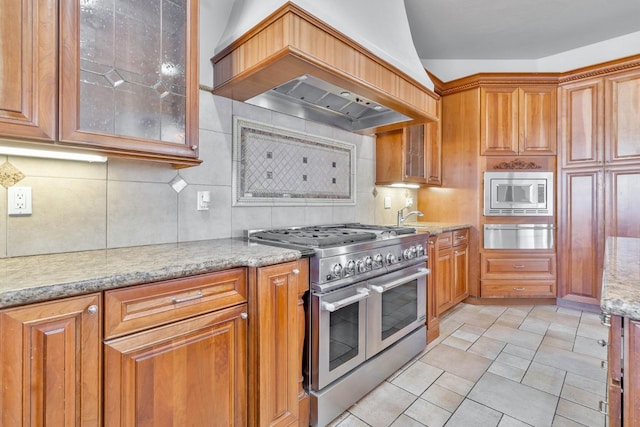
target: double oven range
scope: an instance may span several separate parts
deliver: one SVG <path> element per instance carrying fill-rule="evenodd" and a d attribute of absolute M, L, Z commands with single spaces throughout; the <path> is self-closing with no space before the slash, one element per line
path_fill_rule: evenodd
<path fill-rule="evenodd" d="M 416 233 L 415 228 L 356 224 L 338 224 L 309 227 L 247 231 L 248 240 L 268 244 L 301 248 L 312 253 L 310 260 L 310 280 L 311 290 L 308 300 L 307 364 L 306 369 L 311 405 L 311 426 L 324 426 L 387 378 L 426 347 L 426 330 L 427 258 L 426 252 L 427 234 Z"/>

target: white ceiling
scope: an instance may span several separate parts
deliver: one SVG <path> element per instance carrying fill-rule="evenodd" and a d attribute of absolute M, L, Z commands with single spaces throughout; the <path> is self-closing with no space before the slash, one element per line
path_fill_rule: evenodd
<path fill-rule="evenodd" d="M 507 60 L 538 59 L 620 36 L 640 31 L 640 0 L 404 0 L 415 48 L 421 59 L 456 60 L 500 59 Z"/>

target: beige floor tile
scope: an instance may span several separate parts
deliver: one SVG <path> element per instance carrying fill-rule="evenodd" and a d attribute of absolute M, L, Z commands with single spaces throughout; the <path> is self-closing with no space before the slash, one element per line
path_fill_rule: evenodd
<path fill-rule="evenodd" d="M 556 396 L 559 396 L 562 390 L 563 384 L 567 374 L 566 371 L 534 362 L 532 362 L 523 379 L 522 383 L 529 386 Z"/>
<path fill-rule="evenodd" d="M 558 323 L 551 322 L 547 331 L 547 336 L 552 332 L 562 333 L 566 337 L 575 337 L 577 330 L 578 325 L 572 326 L 566 325 Z"/>
<path fill-rule="evenodd" d="M 573 349 L 574 352 L 591 356 L 599 358 L 602 360 L 607 360 L 607 345 L 603 346 L 599 344 L 597 339 L 580 336 L 576 336 L 576 337 Z"/>
<path fill-rule="evenodd" d="M 589 378 L 584 377 L 570 372 L 568 372 L 565 379 L 565 384 L 571 385 L 598 395 L 603 397 L 606 396 L 606 390 L 607 390 L 605 381 L 599 381 Z"/>
<path fill-rule="evenodd" d="M 461 395 L 466 396 L 472 388 L 475 382 L 470 381 L 447 372 L 443 373 L 434 384 L 436 384 L 452 391 L 456 393 Z"/>
<path fill-rule="evenodd" d="M 536 354 L 534 361 L 545 365 L 554 367 L 602 382 L 606 381 L 606 370 L 602 369 L 600 359 L 547 345 L 541 345 Z"/>
<path fill-rule="evenodd" d="M 430 427 L 443 427 L 451 415 L 451 413 L 423 399 L 418 399 L 405 411 L 405 415 L 421 423 Z"/>
<path fill-rule="evenodd" d="M 569 401 L 580 404 L 587 407 L 591 409 L 598 410 L 600 401 L 605 400 L 602 396 L 590 392 L 576 387 L 571 385 L 565 384 L 562 389 L 560 397 Z"/>
<path fill-rule="evenodd" d="M 485 332 L 484 336 L 509 343 L 523 347 L 533 349 L 535 350 L 540 344 L 543 338 L 542 336 L 537 334 L 496 324 L 492 326 Z"/>
<path fill-rule="evenodd" d="M 411 418 L 404 414 L 402 414 L 395 420 L 391 426 L 392 427 L 425 427 L 425 425 Z"/>
<path fill-rule="evenodd" d="M 328 427 L 368 427 L 369 425 L 352 414 L 344 413 L 348 415 L 343 418 L 339 418 L 333 421 Z"/>
<path fill-rule="evenodd" d="M 499 412 L 468 399 L 465 399 L 456 411 L 451 417 L 447 423 L 447 427 L 458 427 L 481 426 L 486 427 L 497 426 L 500 421 L 502 414 Z"/>
<path fill-rule="evenodd" d="M 518 329 L 531 332 L 542 335 L 546 335 L 545 334 L 550 324 L 550 323 L 544 320 L 535 318 L 528 317 L 521 324 Z"/>
<path fill-rule="evenodd" d="M 470 347 L 468 351 L 479 355 L 489 359 L 494 360 L 500 353 L 504 348 L 506 344 L 504 342 L 496 340 L 482 336 Z"/>
<path fill-rule="evenodd" d="M 349 408 L 349 412 L 361 420 L 374 427 L 387 427 L 415 401 L 417 397 L 399 387 L 388 382 L 384 382 L 358 402 Z"/>
<path fill-rule="evenodd" d="M 581 321 L 578 327 L 577 334 L 579 336 L 586 337 L 597 340 L 600 339 L 607 339 L 608 335 L 609 329 L 599 323 L 595 324 L 589 322 Z"/>
<path fill-rule="evenodd" d="M 525 385 L 507 379 L 487 372 L 477 383 L 469 394 L 468 398 L 524 422 L 537 426 L 551 426 L 558 399 L 557 397 Z"/>
<path fill-rule="evenodd" d="M 495 323 L 501 325 L 509 327 L 516 329 L 520 327 L 524 319 L 523 317 L 518 315 L 514 315 L 510 313 L 505 313 L 497 319 Z"/>
<path fill-rule="evenodd" d="M 531 361 L 535 355 L 535 350 L 528 348 L 521 347 L 513 344 L 507 344 L 502 352 L 512 355 Z"/>
<path fill-rule="evenodd" d="M 486 370 L 490 364 L 491 360 L 475 354 L 471 353 L 443 344 L 442 344 L 425 355 L 421 360 L 423 362 L 444 370 L 453 374 L 471 381 L 476 381 Z"/>
<path fill-rule="evenodd" d="M 555 427 L 584 427 L 584 424 L 579 423 L 564 417 L 557 415 L 554 418 L 552 426 Z"/>
<path fill-rule="evenodd" d="M 469 341 L 473 343 L 486 331 L 486 328 L 477 327 L 470 325 L 463 325 L 454 332 L 452 336 Z"/>
<path fill-rule="evenodd" d="M 529 427 L 530 425 L 514 418 L 510 417 L 507 415 L 503 415 L 498 426 L 499 427 Z"/>
<path fill-rule="evenodd" d="M 498 362 L 495 362 L 489 367 L 488 372 L 495 374 L 516 382 L 520 382 L 524 376 L 526 372 L 526 370 L 509 365 Z"/>
<path fill-rule="evenodd" d="M 497 362 L 509 365 L 524 370 L 526 370 L 531 362 L 531 358 L 523 358 L 516 355 L 510 354 L 506 352 L 502 352 L 495 361 Z"/>
<path fill-rule="evenodd" d="M 399 375 L 391 381 L 391 383 L 417 396 L 421 394 L 444 372 L 443 370 L 419 361 L 417 361 L 406 369 Z"/>
<path fill-rule="evenodd" d="M 450 412 L 454 412 L 464 399 L 465 397 L 452 391 L 437 384 L 432 384 L 420 397 Z"/>
<path fill-rule="evenodd" d="M 467 341 L 467 340 L 456 337 L 454 332 L 454 335 L 451 335 L 444 340 L 443 343 L 444 344 L 466 351 L 473 343 L 472 341 Z"/>
<path fill-rule="evenodd" d="M 547 321 L 550 323 L 556 323 L 564 325 L 570 327 L 577 327 L 580 321 L 580 317 L 549 309 L 549 307 L 545 306 L 538 306 L 533 309 L 529 315 L 530 318 L 534 318 Z"/>
<path fill-rule="evenodd" d="M 583 316 L 584 312 L 583 311 L 570 308 L 562 307 L 557 307 L 557 312 L 560 313 L 569 315 L 579 317 Z"/>
<path fill-rule="evenodd" d="M 591 409 L 581 405 L 561 398 L 556 411 L 557 414 L 568 419 L 590 427 L 601 427 L 605 425 L 605 416 L 598 411 Z"/>
<path fill-rule="evenodd" d="M 561 339 L 552 337 L 547 335 L 543 339 L 542 343 L 543 345 L 547 345 L 571 351 L 573 349 L 573 345 L 574 345 L 573 341 L 568 341 Z"/>

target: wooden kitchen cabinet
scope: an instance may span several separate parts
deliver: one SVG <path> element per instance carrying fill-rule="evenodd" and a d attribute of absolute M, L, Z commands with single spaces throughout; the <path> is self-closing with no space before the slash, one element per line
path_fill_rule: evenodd
<path fill-rule="evenodd" d="M 432 264 L 432 270 L 431 274 L 434 276 L 436 311 L 438 316 L 455 305 L 463 300 L 469 295 L 468 290 L 468 249 L 469 229 L 462 229 L 449 232 L 445 232 L 437 235 L 435 242 L 435 260 Z"/>
<path fill-rule="evenodd" d="M 309 425 L 309 399 L 303 387 L 302 361 L 306 327 L 303 297 L 309 288 L 309 269 L 308 258 L 292 262 L 259 268 L 251 268 L 249 272 L 249 326 L 251 330 L 249 348 L 249 394 L 251 398 L 249 404 L 250 424 L 258 426 L 272 426 Z"/>
<path fill-rule="evenodd" d="M 518 86 L 506 85 L 480 87 L 480 129 L 481 155 L 552 155 L 556 154 L 557 131 L 556 126 L 557 113 L 556 108 L 557 103 L 556 98 L 557 90 L 555 85 Z"/>
<path fill-rule="evenodd" d="M 104 390 L 105 426 L 131 426 L 148 425 L 209 427 L 213 425 L 226 426 L 240 426 L 248 424 L 247 406 L 248 317 L 246 269 L 240 268 L 232 270 L 126 288 L 105 292 L 106 310 L 105 314 L 106 338 L 104 345 Z"/>
<path fill-rule="evenodd" d="M 111 155 L 166 162 L 178 167 L 192 166 L 201 163 L 198 159 L 198 91 L 197 70 L 198 0 L 186 0 L 182 9 L 169 1 L 156 8 L 150 1 L 131 2 L 125 9 L 114 10 L 102 2 L 80 2 L 73 0 L 0 0 L 0 33 L 3 41 L 0 57 L 3 70 L 0 76 L 0 136 L 86 148 Z"/>
<path fill-rule="evenodd" d="M 35 304 L 0 311 L 0 420 L 1 426 L 19 426 L 90 427 L 101 425 L 101 392 L 102 388 L 101 361 L 101 294 L 90 294 L 82 296 Z"/>
<path fill-rule="evenodd" d="M 27 138 L 37 140 L 53 141 L 56 136 L 57 78 L 56 40 L 58 28 L 56 18 L 56 2 L 48 0 L 0 0 L 0 38 L 2 45 L 0 52 L 0 62 L 2 69 L 0 76 L 0 136 L 15 138 Z"/>
<path fill-rule="evenodd" d="M 640 97 L 640 66 L 636 64 L 626 71 L 618 72 L 622 66 L 617 64 L 609 68 L 604 67 L 589 74 L 597 76 L 560 84 L 560 109 L 562 118 L 559 129 L 561 141 L 558 159 L 559 170 L 558 191 L 559 238 L 558 251 L 564 255 L 559 260 L 559 296 L 565 300 L 596 305 L 600 303 L 602 267 L 606 236 L 640 237 L 640 225 L 637 220 L 637 213 L 640 208 L 640 199 L 636 196 L 640 190 L 640 147 L 637 136 L 640 131 L 640 108 L 637 101 Z"/>
<path fill-rule="evenodd" d="M 505 251 L 501 250 L 494 252 L 486 252 L 481 255 L 481 298 L 547 298 L 556 296 L 556 253 L 538 253 L 531 251 Z"/>
<path fill-rule="evenodd" d="M 430 269 L 430 273 L 427 277 L 427 318 L 426 322 L 427 328 L 427 343 L 429 343 L 439 336 L 439 320 L 436 296 L 435 270 L 434 263 L 437 258 L 436 246 L 437 236 L 429 236 L 427 247 L 428 265 Z"/>
<path fill-rule="evenodd" d="M 608 317 L 611 325 L 609 333 L 608 346 L 608 367 L 607 400 L 608 426 L 613 427 L 622 426 L 626 427 L 637 426 L 640 422 L 640 321 L 613 315 Z M 603 401 L 600 406 L 605 406 Z"/>
<path fill-rule="evenodd" d="M 439 121 L 417 125 L 382 133 L 376 135 L 376 185 L 386 185 L 396 183 L 409 183 L 431 185 L 441 185 L 442 169 L 441 126 Z"/>

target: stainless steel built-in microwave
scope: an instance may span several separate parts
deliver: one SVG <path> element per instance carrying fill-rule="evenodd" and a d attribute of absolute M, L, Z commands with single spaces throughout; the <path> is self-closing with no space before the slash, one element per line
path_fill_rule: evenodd
<path fill-rule="evenodd" d="M 553 172 L 511 171 L 503 171 L 499 172 L 484 172 L 484 216 L 553 216 L 554 192 Z"/>

